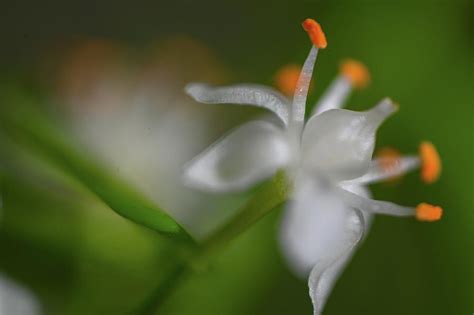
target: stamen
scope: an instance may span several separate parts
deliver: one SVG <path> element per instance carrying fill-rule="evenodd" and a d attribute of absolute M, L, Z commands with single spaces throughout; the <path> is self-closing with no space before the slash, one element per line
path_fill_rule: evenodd
<path fill-rule="evenodd" d="M 316 48 L 318 48 L 323 49 L 327 47 L 327 41 L 324 33 L 319 23 L 318 24 L 315 20 L 307 18 L 309 19 L 304 20 L 302 24 L 302 25 L 304 29 L 308 34 L 312 42 Z"/>
<path fill-rule="evenodd" d="M 379 149 L 376 154 L 377 159 L 379 167 L 383 170 L 386 171 L 390 170 L 399 165 L 399 163 L 401 159 L 401 155 L 399 151 L 394 148 L 390 147 L 385 147 L 380 149 Z"/>
<path fill-rule="evenodd" d="M 386 162 L 383 162 L 378 158 L 374 160 L 370 163 L 369 169 L 366 174 L 358 178 L 357 178 L 343 182 L 343 184 L 347 184 L 366 185 L 383 181 L 395 179 L 402 176 L 404 174 L 419 167 L 420 162 L 418 156 L 405 156 L 400 158 L 390 167 L 386 169 L 380 166 Z"/>
<path fill-rule="evenodd" d="M 301 67 L 295 64 L 291 64 L 283 67 L 279 70 L 275 76 L 275 84 L 278 89 L 285 95 L 290 96 L 294 93 L 301 71 Z"/>
<path fill-rule="evenodd" d="M 417 206 L 416 211 L 416 218 L 421 221 L 431 222 L 436 221 L 441 219 L 443 212 L 442 208 L 437 206 L 434 206 L 426 203 L 422 203 Z"/>
<path fill-rule="evenodd" d="M 314 107 L 311 115 L 317 115 L 331 109 L 335 109 L 342 108 L 348 97 L 352 89 L 352 86 L 348 79 L 342 76 L 338 76 L 331 84 L 321 97 L 317 103 Z"/>
<path fill-rule="evenodd" d="M 421 177 L 424 182 L 429 183 L 433 183 L 438 179 L 441 172 L 442 166 L 440 157 L 436 149 L 432 143 L 428 142 L 422 142 L 419 148 L 420 158 L 422 163 L 421 172 Z"/>
<path fill-rule="evenodd" d="M 382 214 L 394 216 L 411 216 L 415 215 L 415 209 L 411 207 L 406 207 L 395 204 L 390 202 L 384 201 L 374 200 L 363 197 L 348 191 L 342 188 L 341 187 L 338 191 L 341 197 L 347 204 L 354 208 L 360 209 L 366 211 L 376 214 Z"/>
<path fill-rule="evenodd" d="M 365 65 L 358 61 L 350 59 L 348 59 L 341 64 L 340 69 L 341 74 L 347 78 L 355 88 L 363 88 L 367 86 L 370 81 L 370 75 L 368 70 Z"/>

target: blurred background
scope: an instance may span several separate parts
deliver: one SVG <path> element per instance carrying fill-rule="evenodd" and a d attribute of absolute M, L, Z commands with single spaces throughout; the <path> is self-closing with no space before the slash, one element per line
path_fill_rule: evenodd
<path fill-rule="evenodd" d="M 248 108 L 197 104 L 183 93 L 185 83 L 196 80 L 219 84 L 248 82 L 272 85 L 278 69 L 287 64 L 302 64 L 311 45 L 299 24 L 306 17 L 316 18 L 324 28 L 329 45 L 318 58 L 310 103 L 314 103 L 337 73 L 340 60 L 349 57 L 363 61 L 372 73 L 371 87 L 353 94 L 349 109 L 366 109 L 386 95 L 400 103 L 400 111 L 380 128 L 377 147 L 392 146 L 404 153 L 415 153 L 421 140 L 431 140 L 441 153 L 444 170 L 439 182 L 426 187 L 415 172 L 394 183 L 375 185 L 372 190 L 376 198 L 413 206 L 424 200 L 444 207 L 445 215 L 439 223 L 425 224 L 414 220 L 377 216 L 370 234 L 338 282 L 328 302 L 325 314 L 472 314 L 474 310 L 474 44 L 474 3 L 468 0 L 436 1 L 277 1 L 105 1 L 11 1 L 0 4 L 0 108 L 0 170 L 3 207 L 0 219 L 0 275 L 31 294 L 43 314 L 124 314 L 141 302 L 166 273 L 174 243 L 115 214 L 88 189 L 87 185 L 31 149 L 33 145 L 10 130 L 15 118 L 42 133 L 41 120 L 29 120 L 21 113 L 33 107 L 58 127 L 70 146 L 94 160 L 97 166 L 119 177 L 169 213 L 198 239 L 204 238 L 231 217 L 252 192 L 224 196 L 204 194 L 183 187 L 179 179 L 182 165 L 228 130 L 260 112 Z M 306 283 L 293 276 L 283 262 L 277 241 L 281 209 L 269 215 L 219 253 L 205 270 L 190 276 L 172 295 L 156 314 L 312 314 Z"/>

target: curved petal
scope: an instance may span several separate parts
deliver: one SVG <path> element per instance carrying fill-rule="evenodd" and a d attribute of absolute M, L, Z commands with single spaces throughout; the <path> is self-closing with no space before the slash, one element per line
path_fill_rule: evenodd
<path fill-rule="evenodd" d="M 345 184 L 340 184 L 341 187 L 347 191 L 356 194 L 365 198 L 372 198 L 372 194 L 368 188 L 362 185 L 349 183 L 343 183 Z M 360 210 L 364 218 L 365 226 L 364 236 L 366 237 L 367 236 L 374 218 L 374 214 L 372 212 L 366 211 L 364 210 L 366 209 L 357 209 Z"/>
<path fill-rule="evenodd" d="M 223 87 L 213 87 L 209 85 L 200 83 L 191 83 L 186 86 L 185 90 L 187 94 L 194 98 L 197 102 L 212 104 L 230 104 L 251 105 L 268 109 L 278 116 L 285 125 L 288 125 L 289 113 L 289 102 L 287 98 L 277 91 L 270 88 L 258 85 L 252 85 L 248 84 L 244 85 L 235 85 Z"/>
<path fill-rule="evenodd" d="M 333 188 L 306 176 L 302 176 L 296 181 L 294 199 L 289 205 L 282 223 L 280 238 L 284 255 L 293 271 L 301 277 L 307 277 L 312 269 L 317 263 L 325 266 L 341 256 L 341 252 L 345 252 L 347 248 L 352 246 L 354 234 L 360 234 L 363 220 L 358 217 L 351 208 L 347 207 L 341 199 L 334 193 Z"/>
<path fill-rule="evenodd" d="M 345 180 L 359 177 L 366 173 L 369 167 L 374 147 L 376 129 L 386 118 L 396 110 L 396 106 L 389 99 L 385 99 L 372 109 L 365 112 L 357 112 L 340 109 L 334 109 L 312 117 L 307 124 L 303 133 L 302 146 L 302 162 L 305 169 L 323 173 L 335 180 Z"/>
<path fill-rule="evenodd" d="M 315 314 L 320 314 L 337 280 L 353 256 L 360 243 L 356 241 L 357 243 L 345 253 L 324 271 L 312 268 L 314 269 L 308 281 L 310 288 L 310 294 L 313 302 Z M 373 218 L 373 214 L 359 209 L 358 208 L 356 214 L 362 217 L 362 222 L 364 222 L 362 236 L 367 237 Z M 372 195 L 370 192 L 365 186 L 355 185 L 347 186 L 344 188 L 361 196 L 368 198 Z M 318 272 L 322 273 L 318 277 Z"/>
<path fill-rule="evenodd" d="M 185 168 L 184 179 L 187 185 L 214 192 L 225 191 L 234 191 L 244 189 L 250 185 L 271 176 L 278 168 L 285 166 L 289 159 L 289 151 L 286 138 L 281 129 L 266 121 L 252 121 L 233 130 L 189 163 Z"/>
<path fill-rule="evenodd" d="M 363 237 L 365 228 L 364 227 L 365 224 L 363 215 L 361 211 L 355 209 L 346 221 L 347 227 L 344 245 L 338 248 L 337 255 L 336 254 L 331 257 L 331 260 L 327 259 L 322 259 L 318 260 L 311 271 L 308 281 L 309 292 L 313 305 L 315 315 L 321 314 L 327 300 L 336 280 L 351 257 L 355 248 Z"/>

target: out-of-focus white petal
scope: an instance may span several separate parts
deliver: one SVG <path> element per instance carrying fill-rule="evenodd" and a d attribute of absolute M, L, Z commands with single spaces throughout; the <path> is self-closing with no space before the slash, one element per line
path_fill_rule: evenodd
<path fill-rule="evenodd" d="M 330 188 L 324 186 L 307 177 L 303 177 L 295 183 L 295 199 L 287 210 L 283 222 L 280 236 L 284 254 L 292 270 L 302 278 L 307 278 L 311 274 L 309 280 L 310 292 L 316 314 L 322 310 L 327 299 L 339 276 L 353 255 L 355 246 L 367 229 L 368 225 L 372 219 L 372 214 L 350 208 L 339 199 Z M 370 193 L 364 186 L 352 185 L 345 188 L 366 197 L 370 197 Z"/>
<path fill-rule="evenodd" d="M 273 89 L 264 86 L 247 84 L 243 85 L 235 85 L 223 87 L 214 87 L 206 84 L 198 83 L 189 83 L 185 89 L 186 93 L 192 97 L 198 102 L 212 104 L 228 104 L 251 105 L 268 109 L 277 115 L 282 120 L 285 125 L 288 124 L 289 114 L 289 102 L 287 98 L 277 91 Z"/>
<path fill-rule="evenodd" d="M 302 277 L 307 277 L 316 263 L 323 264 L 331 262 L 340 257 L 341 253 L 346 251 L 353 239 L 354 229 L 359 233 L 360 221 L 352 209 L 347 207 L 329 185 L 319 182 L 303 174 L 295 183 L 294 199 L 289 205 L 282 223 L 280 238 L 285 256 L 294 272 Z"/>
<path fill-rule="evenodd" d="M 33 315 L 40 314 L 40 307 L 38 302 L 31 292 L 21 287 L 17 284 L 6 278 L 0 275 L 0 315 Z"/>
<path fill-rule="evenodd" d="M 388 99 L 385 99 L 369 111 L 363 112 L 357 112 L 340 109 L 334 109 L 312 117 L 307 123 L 303 134 L 302 145 L 302 162 L 305 169 L 325 174 L 335 180 L 346 180 L 359 177 L 366 173 L 369 167 L 374 147 L 376 129 L 386 118 L 396 110 L 396 106 Z"/>
<path fill-rule="evenodd" d="M 289 159 L 290 152 L 287 144 L 287 140 L 281 129 L 266 121 L 252 121 L 232 131 L 190 162 L 185 169 L 184 178 L 186 184 L 197 188 L 215 192 L 224 191 L 232 191 L 244 189 L 250 185 L 271 176 L 278 168 L 285 166 Z"/>

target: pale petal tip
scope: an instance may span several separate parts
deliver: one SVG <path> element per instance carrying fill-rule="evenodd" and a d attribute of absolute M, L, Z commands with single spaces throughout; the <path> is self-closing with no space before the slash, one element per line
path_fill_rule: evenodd
<path fill-rule="evenodd" d="M 426 203 L 420 203 L 416 208 L 416 217 L 419 221 L 432 222 L 440 220 L 443 214 L 443 210 L 442 208 L 438 206 L 434 206 Z"/>
<path fill-rule="evenodd" d="M 426 183 L 434 183 L 439 177 L 441 172 L 442 166 L 441 159 L 437 150 L 435 146 L 431 142 L 425 141 L 420 144 L 419 151 L 421 163 L 421 176 L 422 180 Z"/>
<path fill-rule="evenodd" d="M 327 47 L 327 42 L 326 37 L 319 23 L 317 22 L 313 19 L 307 18 L 302 23 L 302 25 L 304 29 L 308 34 L 313 44 L 316 48 L 323 49 Z"/>
<path fill-rule="evenodd" d="M 196 99 L 197 97 L 197 96 L 202 89 L 202 88 L 207 86 L 206 84 L 193 82 L 187 84 L 184 89 L 185 93 L 192 97 Z"/>
<path fill-rule="evenodd" d="M 398 111 L 400 107 L 398 103 L 394 101 L 390 98 L 389 97 L 385 97 L 382 101 L 380 105 L 379 103 L 380 109 L 381 109 L 390 114 Z"/>
<path fill-rule="evenodd" d="M 369 111 L 376 119 L 379 123 L 381 122 L 389 116 L 394 113 L 397 112 L 399 107 L 397 103 L 396 103 L 392 100 L 390 98 L 386 97 L 370 110 Z"/>

